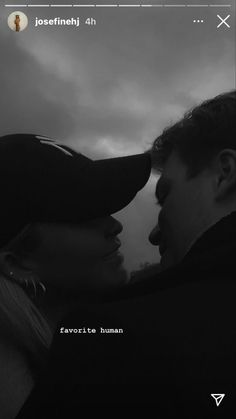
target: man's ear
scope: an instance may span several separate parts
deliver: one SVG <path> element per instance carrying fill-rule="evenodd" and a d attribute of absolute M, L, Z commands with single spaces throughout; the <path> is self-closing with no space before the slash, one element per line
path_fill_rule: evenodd
<path fill-rule="evenodd" d="M 217 201 L 226 199 L 230 198 L 231 195 L 236 197 L 236 150 L 232 149 L 225 149 L 220 151 L 217 156 L 215 162 L 216 173 L 215 192 L 215 197 Z"/>

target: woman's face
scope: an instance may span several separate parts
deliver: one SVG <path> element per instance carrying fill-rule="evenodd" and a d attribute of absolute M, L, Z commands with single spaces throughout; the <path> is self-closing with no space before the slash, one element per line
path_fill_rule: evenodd
<path fill-rule="evenodd" d="M 114 288 L 127 282 L 127 275 L 122 265 L 123 261 L 123 256 L 119 253 L 120 241 L 117 236 L 122 230 L 122 225 L 114 218 L 110 216 L 109 217 L 91 220 L 79 225 L 57 224 L 39 224 L 37 228 L 40 236 L 40 244 L 31 254 L 31 261 L 34 272 L 38 275 L 40 280 L 47 286 L 52 286 L 68 292 L 73 291 L 73 293 L 84 293 Z"/>

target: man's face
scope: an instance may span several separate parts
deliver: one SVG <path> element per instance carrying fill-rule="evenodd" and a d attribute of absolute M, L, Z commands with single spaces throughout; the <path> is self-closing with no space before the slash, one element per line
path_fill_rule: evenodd
<path fill-rule="evenodd" d="M 164 269 L 168 268 L 180 262 L 189 250 L 192 245 L 196 240 L 211 224 L 212 216 L 213 201 L 212 174 L 209 168 L 204 170 L 196 176 L 192 178 L 187 178 L 187 168 L 181 160 L 176 152 L 172 152 L 165 165 L 162 173 L 156 187 L 156 197 L 161 209 L 159 213 L 157 225 L 150 234 L 149 239 L 152 244 L 158 245 L 161 257 L 161 264 Z"/>

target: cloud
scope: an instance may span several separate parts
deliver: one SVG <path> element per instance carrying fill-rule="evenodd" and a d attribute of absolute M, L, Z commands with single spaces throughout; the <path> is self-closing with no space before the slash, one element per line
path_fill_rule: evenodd
<path fill-rule="evenodd" d="M 2 32 L 0 39 L 1 60 L 0 64 L 1 78 L 1 85 L 0 106 L 2 113 L 0 128 L 1 135 L 13 132 L 33 132 L 59 137 L 70 135 L 75 127 L 75 122 L 69 111 L 67 104 L 59 100 L 60 95 L 66 94 L 71 96 L 72 104 L 74 100 L 74 85 L 69 81 L 62 81 L 59 76 L 50 71 L 44 70 L 32 55 L 20 48 L 13 32 L 6 33 Z"/>

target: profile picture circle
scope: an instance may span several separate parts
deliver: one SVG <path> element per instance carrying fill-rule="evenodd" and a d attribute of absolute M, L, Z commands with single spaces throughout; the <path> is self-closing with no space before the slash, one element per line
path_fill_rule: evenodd
<path fill-rule="evenodd" d="M 19 11 L 14 11 L 16 12 L 12 12 L 8 17 L 8 25 L 10 29 L 16 32 L 20 32 L 24 30 L 28 25 L 28 19 L 26 15 L 23 12 Z"/>

